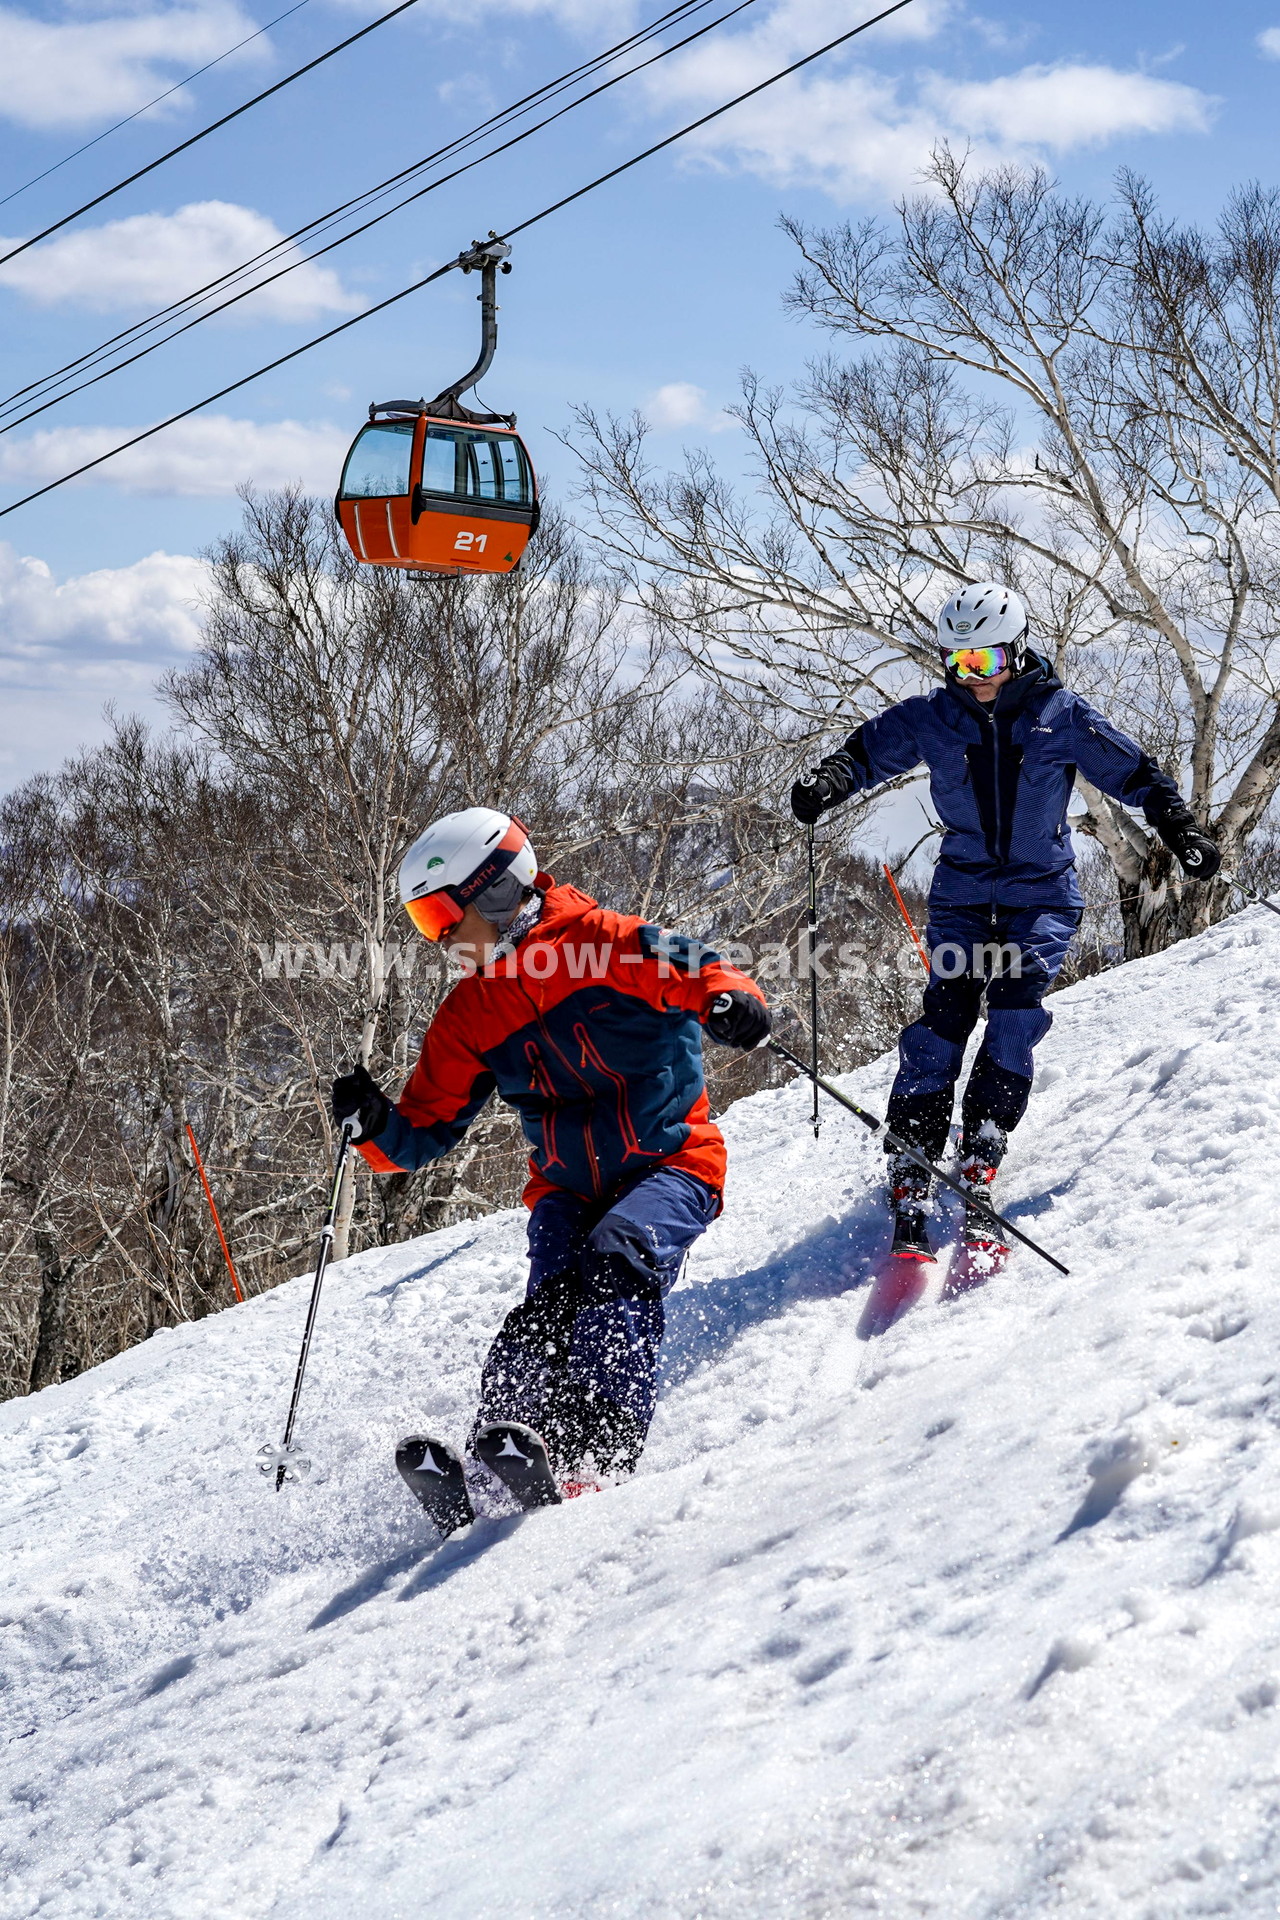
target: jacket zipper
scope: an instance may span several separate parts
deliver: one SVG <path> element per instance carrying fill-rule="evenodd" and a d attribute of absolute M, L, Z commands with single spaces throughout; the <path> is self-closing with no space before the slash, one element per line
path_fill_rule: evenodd
<path fill-rule="evenodd" d="M 544 1171 L 553 1166 L 565 1166 L 557 1151 L 555 1112 L 555 1087 L 535 1043 L 531 1041 L 526 1044 L 526 1055 L 533 1069 L 532 1086 L 542 1093 L 549 1105 L 541 1118 L 544 1160 Z"/>
<path fill-rule="evenodd" d="M 650 1157 L 658 1157 L 655 1152 L 641 1147 L 629 1110 L 625 1078 L 606 1064 L 592 1041 L 584 1024 L 580 1022 L 574 1026 L 574 1034 L 581 1045 L 584 1063 L 587 1059 L 615 1086 L 618 1105 L 618 1125 L 625 1149 L 624 1158 L 633 1154 Z"/>
<path fill-rule="evenodd" d="M 590 1083 L 573 1067 L 572 1063 L 557 1046 L 543 1020 L 541 1011 L 521 978 L 518 985 L 534 1012 L 537 1025 L 548 1049 L 560 1059 L 583 1087 L 588 1097 L 588 1114 L 594 1104 L 595 1092 Z M 583 1125 L 583 1133 L 594 1196 L 601 1197 L 603 1189 L 590 1118 L 586 1118 Z"/>

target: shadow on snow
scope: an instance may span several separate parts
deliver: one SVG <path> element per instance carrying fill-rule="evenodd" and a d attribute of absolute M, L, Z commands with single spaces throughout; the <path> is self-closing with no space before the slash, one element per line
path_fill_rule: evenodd
<path fill-rule="evenodd" d="M 480 1516 L 469 1528 L 443 1542 L 430 1535 L 401 1553 L 374 1565 L 354 1582 L 335 1593 L 309 1623 L 308 1632 L 328 1626 L 384 1594 L 393 1582 L 406 1573 L 410 1576 L 395 1596 L 397 1601 L 409 1601 L 439 1585 L 510 1536 L 530 1515 L 522 1513 L 495 1518 Z"/>
<path fill-rule="evenodd" d="M 725 1351 L 748 1328 L 779 1316 L 795 1301 L 828 1299 L 864 1285 L 884 1244 L 886 1232 L 884 1204 L 868 1198 L 858 1202 L 842 1219 L 828 1218 L 812 1233 L 754 1271 L 676 1289 L 667 1302 L 666 1331 L 661 1360 L 660 1389 L 664 1394 Z"/>

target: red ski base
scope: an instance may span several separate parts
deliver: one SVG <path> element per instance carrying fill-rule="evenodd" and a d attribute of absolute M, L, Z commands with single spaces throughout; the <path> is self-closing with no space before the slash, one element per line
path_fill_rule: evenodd
<path fill-rule="evenodd" d="M 880 1263 L 857 1330 L 858 1338 L 866 1340 L 882 1334 L 923 1297 L 934 1263 L 931 1257 L 888 1254 Z"/>
<path fill-rule="evenodd" d="M 981 1287 L 1004 1270 L 1010 1256 L 1010 1250 L 998 1241 L 961 1240 L 954 1251 L 942 1295 L 943 1300 L 950 1300 Z"/>

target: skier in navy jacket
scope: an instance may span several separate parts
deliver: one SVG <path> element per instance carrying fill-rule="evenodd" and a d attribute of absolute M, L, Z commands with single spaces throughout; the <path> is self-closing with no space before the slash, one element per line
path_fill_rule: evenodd
<path fill-rule="evenodd" d="M 888 1108 L 888 1126 L 935 1161 L 946 1144 L 965 1045 L 977 1022 L 984 989 L 988 1010 L 985 1034 L 963 1095 L 959 1178 L 978 1196 L 989 1192 L 1011 1131 L 1025 1112 L 1033 1077 L 1033 1050 L 1052 1024 L 1041 1002 L 1060 969 L 1083 912 L 1066 813 L 1077 769 L 1112 798 L 1141 811 L 1190 876 L 1208 880 L 1220 866 L 1220 850 L 1198 825 L 1174 783 L 1141 748 L 1059 680 L 1046 660 L 1028 648 L 1028 615 L 1013 590 L 988 582 L 964 588 L 949 599 L 937 618 L 945 685 L 896 705 L 865 723 L 791 790 L 792 813 L 808 824 L 829 808 L 925 762 L 930 771 L 932 801 L 946 830 L 930 892 L 926 942 L 932 963 L 921 1016 L 900 1035 L 900 1062 Z M 911 1161 L 893 1159 L 889 1184 L 895 1211 L 894 1253 L 906 1258 L 931 1258 L 924 1220 L 931 1182 Z M 989 1243 L 990 1222 L 977 1208 L 969 1213 L 965 1236 L 974 1244 Z"/>

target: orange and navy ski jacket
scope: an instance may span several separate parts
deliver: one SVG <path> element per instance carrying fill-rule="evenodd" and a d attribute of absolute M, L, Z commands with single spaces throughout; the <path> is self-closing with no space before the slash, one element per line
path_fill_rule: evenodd
<path fill-rule="evenodd" d="M 358 1149 L 375 1172 L 416 1170 L 455 1146 L 494 1090 L 519 1113 L 531 1149 L 528 1206 L 553 1187 L 591 1198 L 607 1198 L 620 1182 L 659 1165 L 679 1168 L 721 1192 L 727 1162 L 723 1137 L 710 1120 L 702 1066 L 700 1022 L 718 994 L 735 988 L 765 998 L 755 983 L 708 948 L 638 918 L 606 910 L 582 892 L 540 874 L 537 884 L 548 888 L 540 920 L 513 953 L 459 982 L 443 1001 L 424 1038 L 421 1055 L 383 1131 Z"/>

